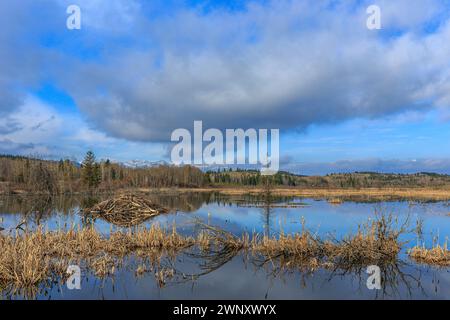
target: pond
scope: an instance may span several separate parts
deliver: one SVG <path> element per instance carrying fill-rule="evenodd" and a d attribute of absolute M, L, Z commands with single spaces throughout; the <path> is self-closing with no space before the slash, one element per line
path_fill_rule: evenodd
<path fill-rule="evenodd" d="M 358 225 L 375 218 L 377 213 L 393 213 L 402 223 L 407 221 L 413 230 L 418 220 L 423 222 L 422 234 L 411 232 L 400 237 L 405 247 L 400 256 L 399 264 L 382 272 L 383 286 L 381 290 L 369 290 L 366 284 L 368 276 L 365 268 L 350 271 L 317 269 L 313 270 L 284 270 L 274 265 L 256 263 L 243 252 L 211 266 L 209 261 L 188 252 L 172 257 L 161 257 L 161 263 L 171 267 L 184 277 L 170 277 L 162 283 L 153 272 L 136 273 L 136 269 L 143 263 L 137 257 L 129 256 L 111 277 L 99 278 L 87 269 L 82 272 L 81 290 L 69 290 L 64 283 L 40 288 L 34 297 L 38 299 L 450 299 L 450 269 L 416 264 L 407 257 L 406 250 L 421 241 L 430 246 L 434 243 L 444 244 L 450 232 L 449 202 L 390 201 L 386 202 L 366 201 L 347 201 L 336 203 L 322 199 L 274 197 L 269 204 L 262 197 L 246 195 L 238 196 L 227 196 L 215 193 L 187 193 L 182 194 L 147 194 L 149 199 L 171 209 L 169 214 L 161 215 L 142 223 L 146 227 L 156 224 L 170 228 L 175 224 L 179 232 L 186 235 L 197 232 L 198 221 L 213 226 L 217 226 L 236 235 L 246 232 L 270 235 L 275 237 L 281 233 L 299 233 L 304 226 L 319 236 L 340 238 L 357 231 Z M 51 198 L 41 198 L 21 196 L 0 196 L 0 227 L 4 228 L 3 233 L 15 229 L 18 225 L 31 230 L 42 224 L 50 230 L 91 224 L 106 237 L 112 231 L 120 228 L 100 219 L 87 221 L 80 212 L 81 208 L 89 206 L 107 197 L 62 196 Z M 3 298 L 22 299 L 24 295 L 1 292 Z"/>

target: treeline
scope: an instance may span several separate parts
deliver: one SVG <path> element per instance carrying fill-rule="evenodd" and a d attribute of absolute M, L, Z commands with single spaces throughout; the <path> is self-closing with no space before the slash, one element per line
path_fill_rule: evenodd
<path fill-rule="evenodd" d="M 309 176 L 297 175 L 282 171 L 270 177 L 272 184 L 278 186 L 313 188 L 376 188 L 399 187 L 450 187 L 450 176 L 432 173 L 400 174 L 389 174 L 369 172 L 363 172 L 332 174 L 324 176 Z M 259 186 L 263 185 L 264 181 L 259 171 L 251 170 L 238 170 L 225 169 L 217 171 L 211 171 L 207 172 L 208 180 L 211 184 L 229 186 L 235 185 L 238 186 Z"/>
<path fill-rule="evenodd" d="M 0 155 L 0 193 L 13 193 L 17 191 L 34 192 L 53 194 L 70 193 L 89 191 L 99 192 L 113 190 L 121 188 L 153 188 L 176 187 L 202 187 L 208 183 L 206 175 L 200 169 L 190 166 L 179 167 L 169 166 L 163 166 L 147 168 L 127 168 L 118 164 L 110 162 L 109 160 L 97 162 L 93 153 L 88 153 L 85 159 L 81 165 L 69 160 L 52 161 L 18 156 Z"/>
<path fill-rule="evenodd" d="M 36 193 L 58 194 L 84 192 L 100 192 L 116 190 L 122 188 L 159 188 L 178 187 L 193 188 L 213 186 L 260 186 L 264 187 L 269 178 L 272 186 L 296 187 L 301 188 L 375 188 L 398 187 L 429 187 L 433 188 L 450 187 L 450 176 L 431 173 L 403 174 L 387 174 L 367 172 L 362 172 L 339 174 L 331 174 L 324 176 L 305 176 L 282 172 L 268 178 L 261 176 L 260 172 L 255 170 L 235 170 L 227 169 L 216 171 L 204 172 L 194 166 L 184 166 L 180 167 L 163 165 L 158 167 L 142 168 L 130 168 L 108 161 L 96 161 L 93 152 L 88 152 L 82 164 L 68 160 L 52 161 L 18 156 L 0 155 L 0 194 L 16 193 L 20 191 Z"/>
<path fill-rule="evenodd" d="M 255 170 L 240 170 L 226 169 L 216 171 L 206 171 L 207 179 L 211 184 L 216 185 L 229 185 L 252 186 L 259 186 L 264 185 L 266 181 L 259 171 Z M 290 173 L 284 172 L 280 172 L 272 176 L 270 176 L 270 180 L 273 185 L 286 186 L 296 186 L 296 178 L 297 176 Z"/>

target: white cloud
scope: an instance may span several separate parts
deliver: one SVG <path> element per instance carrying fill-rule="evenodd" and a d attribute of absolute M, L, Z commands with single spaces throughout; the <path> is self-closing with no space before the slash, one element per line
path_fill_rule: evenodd
<path fill-rule="evenodd" d="M 112 143 L 115 139 L 107 138 L 104 134 L 91 129 L 87 125 L 79 116 L 75 115 L 61 113 L 50 105 L 32 96 L 27 96 L 21 106 L 17 108 L 6 117 L 0 120 L 0 128 L 11 128 L 7 131 L 0 132 L 0 139 L 3 143 L 0 149 L 0 152 L 5 153 L 11 152 L 23 154 L 33 154 L 43 156 L 52 156 L 61 152 L 66 152 L 70 150 L 70 146 L 66 145 L 68 139 L 75 145 L 80 146 L 89 142 L 101 146 L 106 143 Z"/>
<path fill-rule="evenodd" d="M 139 15 L 141 9 L 140 2 L 133 0 L 78 0 L 75 2 L 71 0 L 55 0 L 62 7 L 67 8 L 70 4 L 75 4 L 80 7 L 81 11 L 82 24 L 82 28 L 97 29 L 94 31 L 121 32 L 125 32 L 129 31 L 132 24 L 136 22 L 135 20 Z"/>
<path fill-rule="evenodd" d="M 22 105 L 9 115 L 7 119 L 0 120 L 0 124 L 5 121 L 11 121 L 15 123 L 18 129 L 8 133 L 0 135 L 4 138 L 13 140 L 18 143 L 39 143 L 45 141 L 51 141 L 51 139 L 58 136 L 58 133 L 62 131 L 64 123 L 63 119 L 58 116 L 56 111 L 48 105 L 32 97 L 27 97 Z"/>
<path fill-rule="evenodd" d="M 375 3 L 380 6 L 382 17 L 383 25 L 392 28 L 416 28 L 429 21 L 442 12 L 443 12 L 448 4 L 447 0 L 436 1 L 418 0 L 379 0 L 375 1 L 365 1 L 369 3 Z"/>
<path fill-rule="evenodd" d="M 389 159 L 369 158 L 371 159 L 349 160 L 344 160 L 333 162 L 296 162 L 291 159 L 287 159 L 285 163 L 282 164 L 282 170 L 287 170 L 295 173 L 307 175 L 321 175 L 333 173 L 369 172 L 392 173 L 400 173 L 407 174 L 423 172 L 430 172 L 446 174 L 450 173 L 450 159 L 446 158 L 440 159 L 412 159 L 408 160 L 394 159 Z"/>

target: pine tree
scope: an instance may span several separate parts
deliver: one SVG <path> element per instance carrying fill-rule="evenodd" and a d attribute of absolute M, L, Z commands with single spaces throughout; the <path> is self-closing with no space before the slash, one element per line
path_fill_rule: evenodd
<path fill-rule="evenodd" d="M 85 185 L 88 186 L 89 190 L 90 190 L 94 189 L 98 187 L 101 181 L 101 176 L 100 167 L 96 162 L 95 156 L 93 152 L 92 151 L 88 151 L 82 164 L 82 178 Z"/>

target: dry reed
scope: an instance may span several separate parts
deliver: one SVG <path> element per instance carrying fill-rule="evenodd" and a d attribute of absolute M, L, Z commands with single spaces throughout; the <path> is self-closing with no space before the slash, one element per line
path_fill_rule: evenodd
<path fill-rule="evenodd" d="M 141 256 L 155 256 L 160 255 L 165 251 L 173 254 L 194 244 L 194 239 L 190 237 L 184 237 L 178 234 L 175 229 L 167 230 L 155 225 L 148 229 L 142 229 L 135 232 L 112 232 L 108 238 L 104 237 L 93 227 L 53 231 L 44 231 L 41 227 L 33 232 L 28 232 L 4 235 L 0 233 L 0 247 L 2 251 L 0 258 L 0 288 L 7 288 L 12 285 L 18 288 L 28 288 L 56 278 L 64 279 L 67 266 L 72 263 L 79 263 L 83 261 L 88 268 L 92 269 L 97 276 L 102 277 L 113 274 L 115 269 L 120 263 L 122 257 L 131 253 L 136 253 Z"/>
<path fill-rule="evenodd" d="M 349 270 L 375 264 L 382 266 L 396 263 L 402 246 L 399 240 L 400 234 L 406 230 L 404 225 L 399 226 L 393 216 L 381 215 L 377 219 L 360 226 L 357 233 L 340 239 L 321 239 L 303 226 L 302 230 L 295 234 L 282 234 L 276 237 L 256 234 L 250 235 L 246 233 L 239 237 L 221 229 L 200 223 L 201 231 L 192 236 L 185 236 L 178 233 L 175 226 L 170 230 L 155 224 L 148 228 L 139 228 L 132 231 L 111 231 L 108 237 L 101 234 L 93 227 L 76 228 L 54 231 L 44 231 L 41 227 L 33 232 L 29 231 L 12 234 L 0 234 L 0 247 L 2 251 L 0 258 L 0 292 L 12 286 L 20 289 L 33 287 L 46 282 L 64 279 L 67 265 L 76 263 L 92 270 L 96 276 L 101 278 L 113 275 L 125 257 L 132 254 L 144 260 L 149 259 L 158 267 L 148 267 L 143 263 L 137 267 L 136 274 L 141 275 L 148 272 L 153 272 L 158 283 L 162 286 L 166 283 L 165 278 L 173 278 L 176 273 L 171 267 L 159 266 L 162 255 L 175 257 L 180 253 L 188 253 L 203 260 L 200 276 L 216 270 L 242 252 L 249 253 L 252 260 L 261 266 L 274 266 L 280 269 L 308 269 L 312 271 L 318 268 Z M 409 255 L 414 259 L 420 258 L 427 263 L 448 265 L 449 255 L 446 247 L 428 251 L 418 248 L 413 249 Z"/>
<path fill-rule="evenodd" d="M 447 243 L 445 243 L 444 246 L 436 245 L 432 249 L 427 249 L 422 246 L 416 246 L 409 251 L 409 255 L 415 262 L 431 265 L 446 267 L 450 266 L 450 252 L 447 248 Z"/>

